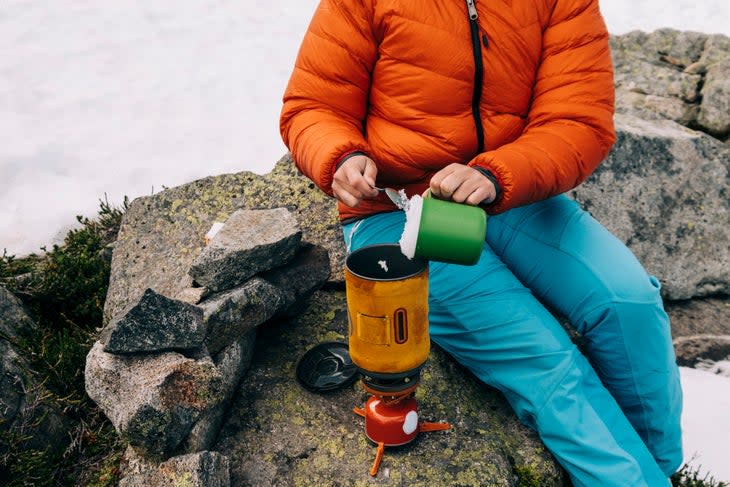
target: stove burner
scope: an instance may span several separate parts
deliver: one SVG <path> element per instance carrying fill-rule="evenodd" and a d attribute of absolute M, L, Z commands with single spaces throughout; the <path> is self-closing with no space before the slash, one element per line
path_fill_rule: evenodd
<path fill-rule="evenodd" d="M 389 393 L 401 395 L 406 391 L 415 387 L 419 383 L 421 367 L 404 372 L 398 373 L 378 373 L 359 369 L 362 376 L 362 382 L 366 390 L 372 394 L 377 395 L 388 395 Z"/>

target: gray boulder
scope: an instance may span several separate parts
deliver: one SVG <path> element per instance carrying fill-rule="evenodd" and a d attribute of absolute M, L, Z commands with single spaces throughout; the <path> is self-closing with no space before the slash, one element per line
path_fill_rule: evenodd
<path fill-rule="evenodd" d="M 88 354 L 85 371 L 86 391 L 129 444 L 154 457 L 168 457 L 177 452 L 197 421 L 207 412 L 216 407 L 223 400 L 219 395 L 222 383 L 221 373 L 210 359 L 193 360 L 175 352 L 127 357 L 106 353 L 98 341 Z"/>
<path fill-rule="evenodd" d="M 254 278 L 237 288 L 220 294 L 202 302 L 198 305 L 204 310 L 204 318 L 208 331 L 206 343 L 209 353 L 215 354 L 227 346 L 236 341 L 257 326 L 267 321 L 280 310 L 285 308 L 284 299 L 280 290 L 268 282 L 260 278 Z"/>
<path fill-rule="evenodd" d="M 730 135 L 730 88 L 728 84 L 728 63 L 730 59 L 730 39 L 722 35 L 711 35 L 694 32 L 684 32 L 671 29 L 660 29 L 650 33 L 636 31 L 617 36 L 611 36 L 610 42 L 615 70 L 616 104 L 618 113 L 633 113 L 645 118 L 668 118 L 689 127 L 697 128 L 725 141 Z"/>
<path fill-rule="evenodd" d="M 328 249 L 331 269 L 341 269 L 345 253 L 334 200 L 323 193 L 297 171 L 289 155 L 280 160 L 272 172 L 264 176 L 248 172 L 210 177 L 166 190 L 154 195 L 135 199 L 125 213 L 113 254 L 110 283 L 104 310 L 105 324 L 116 316 L 148 287 L 167 297 L 176 298 L 184 291 L 193 287 L 188 271 L 205 246 L 204 237 L 215 221 L 223 221 L 238 209 L 267 209 L 285 207 L 294 213 L 302 233 L 302 240 Z M 334 272 L 333 277 L 341 282 L 344 277 Z"/>
<path fill-rule="evenodd" d="M 102 332 L 100 340 L 104 345 L 104 351 L 108 353 L 123 354 L 177 350 L 182 351 L 199 349 L 203 344 L 206 329 L 203 319 L 203 311 L 196 306 L 180 301 L 171 299 L 157 293 L 151 289 L 146 289 L 140 298 L 134 302 L 123 312 L 109 323 Z"/>
<path fill-rule="evenodd" d="M 239 210 L 233 213 L 192 264 L 189 273 L 195 282 L 213 291 L 222 291 L 236 287 L 257 273 L 281 266 L 291 260 L 298 249 L 301 235 L 296 219 L 285 207 L 268 210 Z"/>
<path fill-rule="evenodd" d="M 630 115 L 616 115 L 618 140 L 607 159 L 586 182 L 570 193 L 620 239 L 628 245 L 648 270 L 660 278 L 665 298 L 676 300 L 730 292 L 730 217 L 730 147 L 708 136 L 667 120 L 643 120 Z"/>

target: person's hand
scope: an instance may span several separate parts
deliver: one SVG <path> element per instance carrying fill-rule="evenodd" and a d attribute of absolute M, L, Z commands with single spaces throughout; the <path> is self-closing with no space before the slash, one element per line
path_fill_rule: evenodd
<path fill-rule="evenodd" d="M 356 155 L 347 159 L 335 172 L 332 185 L 333 193 L 338 200 L 350 207 L 356 207 L 364 198 L 374 198 L 378 196 L 379 192 L 374 188 L 377 172 L 377 168 L 374 162 L 368 157 L 364 155 Z"/>
<path fill-rule="evenodd" d="M 434 174 L 430 181 L 430 190 L 435 197 L 460 203 L 464 203 L 476 206 L 482 203 L 491 203 L 496 197 L 496 189 L 491 180 L 472 167 L 457 163 L 453 163 Z"/>

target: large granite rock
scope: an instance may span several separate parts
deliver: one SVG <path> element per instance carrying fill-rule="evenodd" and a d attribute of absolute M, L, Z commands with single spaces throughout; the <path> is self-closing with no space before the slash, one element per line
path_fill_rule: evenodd
<path fill-rule="evenodd" d="M 176 297 L 192 287 L 192 278 L 187 274 L 191 266 L 205 246 L 204 237 L 215 221 L 223 222 L 238 209 L 267 209 L 285 207 L 291 210 L 297 219 L 304 241 L 328 249 L 333 276 L 340 281 L 344 278 L 339 275 L 344 254 L 334 201 L 314 187 L 313 183 L 298 173 L 290 157 L 284 156 L 269 175 L 262 176 L 248 172 L 210 177 L 164 191 L 152 196 L 135 199 L 125 214 L 113 254 L 110 283 L 104 314 L 107 323 L 148 287 L 168 297 Z"/>
<path fill-rule="evenodd" d="M 730 88 L 728 72 L 730 68 L 730 39 L 722 35 L 711 35 L 694 32 L 684 32 L 672 29 L 660 29 L 650 33 L 636 31 L 618 36 L 611 36 L 611 47 L 615 71 L 617 112 L 638 114 L 643 118 L 666 118 L 711 134 L 722 140 L 727 140 L 730 135 Z"/>
<path fill-rule="evenodd" d="M 295 373 L 297 361 L 309 348 L 325 341 L 347 341 L 347 322 L 345 296 L 343 291 L 318 291 L 311 299 L 308 309 L 292 321 L 273 322 L 261 327 L 251 368 L 243 379 L 215 449 L 230 459 L 231 486 L 351 485 L 498 486 L 538 485 L 543 487 L 567 485 L 565 476 L 535 433 L 519 422 L 501 393 L 482 384 L 438 348 L 433 350 L 417 391 L 421 419 L 428 421 L 448 421 L 454 429 L 446 432 L 421 433 L 414 443 L 400 448 L 387 449 L 378 476 L 372 479 L 368 474 L 377 450 L 366 438 L 363 419 L 353 413 L 353 406 L 361 407 L 367 397 L 359 384 L 326 394 L 309 393 L 296 382 Z"/>
<path fill-rule="evenodd" d="M 693 131 L 669 120 L 643 120 L 630 115 L 616 115 L 618 140 L 607 159 L 586 182 L 571 193 L 578 201 L 632 250 L 648 271 L 658 276 L 663 286 L 663 295 L 671 300 L 730 293 L 730 154 L 730 147 L 703 133 Z"/>
<path fill-rule="evenodd" d="M 132 356 L 115 355 L 104 352 L 101 344 L 97 342 L 88 354 L 85 372 L 86 389 L 89 396 L 98 405 L 114 426 L 129 443 L 152 457 L 166 458 L 177 452 L 198 420 L 207 412 L 215 408 L 223 399 L 219 394 L 222 387 L 222 374 L 209 358 L 195 360 L 174 352 L 159 354 Z"/>

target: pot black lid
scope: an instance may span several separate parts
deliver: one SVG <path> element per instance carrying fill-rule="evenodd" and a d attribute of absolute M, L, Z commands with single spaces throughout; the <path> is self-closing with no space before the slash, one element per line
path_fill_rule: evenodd
<path fill-rule="evenodd" d="M 309 390 L 315 392 L 325 392 L 338 389 L 354 383 L 358 377 L 358 372 L 350 357 L 347 343 L 339 342 L 325 342 L 317 345 L 306 352 L 300 359 L 296 367 L 296 376 L 300 383 Z"/>

